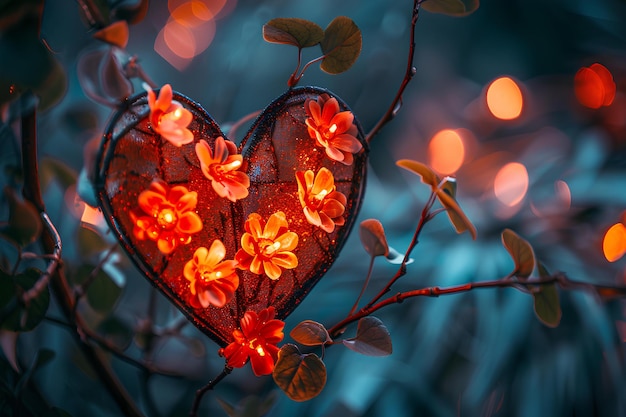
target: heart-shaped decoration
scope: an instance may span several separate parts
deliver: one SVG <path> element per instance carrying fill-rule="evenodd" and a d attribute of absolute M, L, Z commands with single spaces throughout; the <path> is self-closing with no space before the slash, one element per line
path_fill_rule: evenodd
<path fill-rule="evenodd" d="M 229 344 L 246 311 L 259 311 L 273 305 L 278 319 L 284 319 L 294 310 L 335 261 L 352 227 L 361 204 L 365 183 L 368 150 L 362 130 L 346 104 L 329 91 L 314 86 L 290 89 L 272 102 L 254 122 L 238 149 L 228 141 L 216 122 L 200 105 L 177 93 L 172 97 L 193 115 L 188 129 L 193 135 L 191 142 L 177 147 L 155 130 L 146 93 L 135 97 L 114 115 L 105 134 L 98 157 L 94 183 L 101 207 L 110 226 L 126 251 L 146 277 L 200 329 L 221 346 Z M 354 155 L 319 145 L 327 138 L 348 128 L 330 122 L 335 113 L 324 104 L 335 99 L 343 115 L 342 123 L 352 122 L 349 131 L 360 144 Z M 322 119 L 330 123 L 325 132 L 315 124 Z"/>

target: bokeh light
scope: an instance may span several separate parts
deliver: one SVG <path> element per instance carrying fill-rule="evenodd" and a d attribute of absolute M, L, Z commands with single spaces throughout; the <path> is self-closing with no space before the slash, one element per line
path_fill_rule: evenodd
<path fill-rule="evenodd" d="M 606 259 L 610 262 L 614 262 L 620 259 L 626 252 L 626 226 L 621 223 L 616 223 L 608 229 L 603 238 L 603 253 Z"/>
<path fill-rule="evenodd" d="M 497 199 L 504 204 L 510 207 L 514 206 L 521 202 L 528 191 L 529 181 L 528 173 L 526 168 L 522 163 L 513 162 L 507 164 L 500 169 L 496 175 L 494 183 L 494 192 Z"/>
<path fill-rule="evenodd" d="M 434 135 L 429 144 L 428 152 L 429 156 L 430 166 L 441 175 L 452 175 L 462 166 L 465 156 L 465 147 L 462 137 L 454 130 L 448 129 L 444 129 Z"/>
<path fill-rule="evenodd" d="M 611 105 L 615 98 L 616 90 L 616 85 L 614 81 L 613 76 L 609 70 L 603 64 L 595 63 L 588 67 L 583 67 L 578 70 L 574 78 L 574 86 L 575 94 L 579 103 L 586 107 L 593 109 L 598 109 L 601 107 Z"/>
<path fill-rule="evenodd" d="M 515 81 L 509 77 L 500 77 L 492 82 L 487 89 L 486 98 L 489 111 L 497 118 L 503 120 L 511 120 L 520 116 L 523 106 L 523 97 L 521 89 Z"/>

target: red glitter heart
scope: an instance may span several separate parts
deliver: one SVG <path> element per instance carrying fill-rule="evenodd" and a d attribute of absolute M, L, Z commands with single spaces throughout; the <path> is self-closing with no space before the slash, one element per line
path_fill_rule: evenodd
<path fill-rule="evenodd" d="M 323 97 L 336 99 L 341 111 L 349 111 L 348 106 L 329 91 L 314 87 L 303 87 L 290 90 L 272 102 L 254 122 L 238 149 L 244 159 L 241 169 L 249 178 L 248 196 L 231 200 L 220 196 L 202 169 L 196 150 L 197 143 L 204 141 L 215 154 L 218 137 L 226 138 L 215 121 L 200 105 L 177 93 L 173 97 L 194 116 L 188 128 L 193 134 L 193 142 L 178 147 L 167 141 L 152 127 L 146 93 L 135 97 L 114 115 L 105 134 L 98 157 L 94 183 L 101 207 L 110 226 L 126 251 L 146 277 L 200 329 L 221 346 L 227 345 L 246 311 L 258 311 L 273 305 L 279 319 L 284 319 L 294 310 L 335 261 L 352 228 L 360 206 L 365 185 L 367 158 L 367 145 L 358 121 L 354 119 L 356 137 L 362 146 L 350 165 L 333 160 L 309 133 L 305 102 Z M 221 307 L 214 305 L 202 306 L 194 283 L 185 277 L 185 269 L 195 272 L 216 239 L 222 242 L 225 250 L 224 260 L 232 260 L 222 270 L 231 272 L 236 254 L 240 265 L 253 261 L 242 249 L 242 236 L 246 233 L 245 222 L 254 213 L 253 217 L 262 219 L 260 227 L 276 213 L 285 213 L 272 218 L 278 234 L 295 233 L 299 242 L 291 251 L 297 259 L 297 267 L 281 267 L 286 261 L 266 265 L 267 271 L 279 266 L 280 277 L 270 279 L 271 272 L 256 274 L 247 269 L 238 269 L 224 288 L 234 289 L 234 295 Z M 304 212 L 299 193 L 297 177 L 311 179 L 325 168 L 332 174 L 336 191 L 346 196 L 344 213 L 335 219 L 338 225 L 329 231 L 310 222 Z M 202 223 L 201 231 L 173 236 L 178 243 L 164 253 L 158 245 L 172 243 L 164 233 L 161 242 L 149 238 L 149 225 L 160 220 L 140 210 L 139 198 L 147 205 L 155 193 L 141 194 L 150 189 L 160 192 L 169 190 L 178 212 L 161 214 L 188 218 L 187 230 L 193 229 L 196 214 Z M 247 239 L 250 247 L 267 251 L 277 249 L 260 241 L 249 241 L 254 232 Z M 197 193 L 197 204 L 193 208 L 183 195 L 180 190 Z M 200 247 L 207 248 L 203 254 L 195 251 Z M 145 228 L 138 232 L 138 222 Z"/>

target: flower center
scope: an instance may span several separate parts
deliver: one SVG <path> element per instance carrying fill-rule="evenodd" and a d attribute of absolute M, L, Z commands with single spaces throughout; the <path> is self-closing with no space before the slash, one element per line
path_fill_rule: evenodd
<path fill-rule="evenodd" d="M 198 268 L 198 272 L 202 280 L 206 283 L 222 278 L 223 275 L 221 271 L 215 271 L 211 268 L 208 267 L 204 265 L 200 265 Z"/>
<path fill-rule="evenodd" d="M 323 202 L 326 197 L 329 193 L 329 190 L 323 189 L 317 194 L 309 194 L 309 198 L 308 199 L 307 204 L 310 209 L 314 211 L 319 211 L 323 204 Z"/>
<path fill-rule="evenodd" d="M 323 135 L 326 138 L 324 139 L 329 139 L 333 137 L 335 134 L 338 128 L 336 124 L 332 124 L 328 129 L 325 129 L 325 131 Z"/>
<path fill-rule="evenodd" d="M 273 240 L 265 239 L 261 239 L 259 243 L 260 254 L 265 257 L 270 258 L 280 249 L 281 245 L 279 242 L 274 242 Z"/>
<path fill-rule="evenodd" d="M 176 225 L 178 221 L 178 217 L 177 216 L 176 211 L 171 208 L 165 208 L 160 210 L 157 216 L 157 223 L 162 229 L 169 230 L 173 229 Z"/>

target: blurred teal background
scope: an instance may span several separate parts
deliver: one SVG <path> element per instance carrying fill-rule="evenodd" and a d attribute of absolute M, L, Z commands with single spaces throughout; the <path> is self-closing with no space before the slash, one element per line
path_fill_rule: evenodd
<path fill-rule="evenodd" d="M 478 240 L 456 234 L 443 215 L 427 225 L 406 275 L 393 289 L 399 291 L 436 285 L 445 286 L 504 277 L 514 266 L 500 242 L 500 231 L 510 227 L 529 240 L 550 271 L 563 271 L 574 279 L 596 283 L 625 284 L 626 258 L 609 263 L 602 254 L 602 239 L 609 226 L 626 220 L 626 1 L 499 1 L 486 1 L 471 15 L 460 18 L 421 12 L 416 31 L 415 76 L 405 93 L 400 114 L 372 141 L 367 191 L 359 219 L 376 218 L 384 224 L 389 244 L 401 253 L 409 243 L 429 190 L 418 179 L 394 166 L 397 159 L 410 158 L 429 164 L 428 143 L 441 129 L 464 129 L 465 161 L 458 171 L 458 200 L 478 229 Z M 625 302 L 579 291 L 559 292 L 564 316 L 558 329 L 547 328 L 535 318 L 531 297 L 512 289 L 476 291 L 433 299 L 413 299 L 377 312 L 391 333 L 394 351 L 388 358 L 365 357 L 336 345 L 326 351 L 328 384 L 320 396 L 306 403 L 295 403 L 279 392 L 270 377 L 255 378 L 249 368 L 237 369 L 204 398 L 200 416 L 226 415 L 218 399 L 257 411 L 264 400 L 274 401 L 268 415 L 309 417 L 514 416 L 626 416 Z M 409 41 L 411 2 L 375 0 L 273 0 L 269 1 L 229 0 L 220 15 L 204 28 L 204 40 L 214 37 L 203 52 L 188 60 L 168 61 L 155 50 L 155 43 L 170 14 L 166 2 L 152 1 L 145 20 L 130 27 L 129 53 L 137 56 L 142 67 L 158 85 L 167 84 L 202 104 L 219 123 L 227 124 L 260 109 L 287 89 L 287 81 L 296 64 L 296 48 L 263 42 L 261 26 L 274 17 L 301 17 L 325 27 L 335 16 L 350 16 L 363 33 L 363 50 L 356 64 L 345 74 L 331 76 L 312 66 L 299 84 L 320 86 L 332 90 L 350 105 L 366 131 L 371 129 L 392 101 L 405 71 Z M 80 171 L 84 163 L 83 146 L 101 135 L 111 111 L 87 99 L 76 76 L 79 54 L 102 45 L 92 38 L 73 1 L 45 1 L 41 35 L 68 75 L 68 88 L 60 103 L 39 115 L 40 153 Z M 189 324 L 183 328 L 183 337 L 162 337 L 150 360 L 159 368 L 173 371 L 177 376 L 152 375 L 147 382 L 136 368 L 115 358 L 110 358 L 122 381 L 149 416 L 187 416 L 195 390 L 221 371 L 223 363 L 214 344 Z M 34 375 L 38 387 L 49 402 L 76 416 L 115 416 L 119 410 L 89 370 L 66 330 L 45 321 L 34 331 L 20 336 L 19 356 L 27 364 L 41 346 L 56 351 L 57 357 Z M 345 316 L 356 299 L 367 270 L 366 256 L 355 230 L 332 269 L 287 321 L 287 331 L 304 318 L 331 325 Z M 610 69 L 618 91 L 610 107 L 587 109 L 576 100 L 573 77 L 580 68 L 597 62 Z M 146 315 L 150 286 L 122 255 L 117 265 L 125 285 L 114 315 L 133 329 Z M 484 97 L 487 84 L 503 75 L 518 81 L 524 95 L 523 115 L 512 121 L 497 120 L 487 110 Z M 54 182 L 45 189 L 46 204 L 63 237 L 68 268 L 81 260 L 75 237 L 80 223 L 70 212 L 64 188 Z M 494 195 L 494 180 L 501 166 L 516 161 L 527 167 L 529 186 L 520 203 L 511 208 Z M 394 274 L 397 267 L 379 259 L 365 298 L 370 297 Z M 180 319 L 180 313 L 158 296 L 156 324 L 164 328 Z M 17 147 L 6 135 L 2 137 L 2 165 L 16 163 Z M 127 354 L 140 357 L 140 348 L 132 341 Z M 558 191 L 556 184 L 566 183 L 571 200 Z M 1 57 L 0 66 L 28 56 Z M 318 48 L 304 51 L 306 59 L 317 58 Z M 84 311 L 90 320 L 101 321 L 95 312 Z M 53 304 L 49 316 L 59 317 Z"/>

